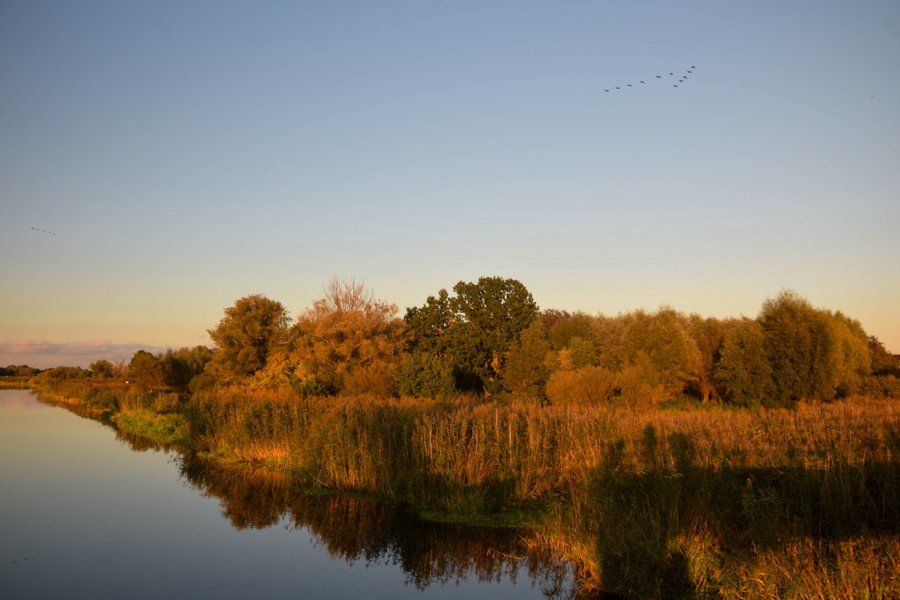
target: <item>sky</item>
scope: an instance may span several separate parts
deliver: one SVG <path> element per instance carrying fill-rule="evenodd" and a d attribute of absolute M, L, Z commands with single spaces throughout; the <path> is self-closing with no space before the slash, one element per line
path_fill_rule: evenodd
<path fill-rule="evenodd" d="M 843 311 L 895 352 L 900 350 L 900 4 L 895 1 L 724 2 L 348 1 L 79 1 L 3 0 L 0 11 L 0 364 L 86 365 L 97 359 L 127 359 L 138 350 L 211 344 L 207 333 L 237 299 L 256 292 L 283 303 L 294 316 L 312 305 L 332 277 L 355 278 L 402 312 L 460 281 L 496 275 L 522 281 L 541 307 L 608 315 L 663 306 L 711 317 L 756 317 L 764 300 L 790 288 L 820 308 Z"/>

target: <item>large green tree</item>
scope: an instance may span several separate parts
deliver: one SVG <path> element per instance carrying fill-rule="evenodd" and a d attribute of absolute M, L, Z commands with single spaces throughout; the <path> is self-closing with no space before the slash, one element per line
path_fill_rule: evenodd
<path fill-rule="evenodd" d="M 870 370 L 870 359 L 865 333 L 858 323 L 840 314 L 814 308 L 808 301 L 792 291 L 786 291 L 764 302 L 759 319 L 765 335 L 766 355 L 771 366 L 775 398 L 780 405 L 790 405 L 801 399 L 829 400 L 839 393 L 849 393 L 858 389 Z"/>
<path fill-rule="evenodd" d="M 422 307 L 408 309 L 405 318 L 413 334 L 412 352 L 427 352 L 451 362 L 458 390 L 493 393 L 502 389 L 500 377 L 506 362 L 508 351 L 538 314 L 538 308 L 530 292 L 518 280 L 495 277 L 482 277 L 476 282 L 459 282 L 453 287 L 454 296 L 442 289 L 437 296 L 430 296 Z"/>
<path fill-rule="evenodd" d="M 259 294 L 252 294 L 237 300 L 233 306 L 225 309 L 225 314 L 216 327 L 208 332 L 215 345 L 212 365 L 217 374 L 229 378 L 250 376 L 263 368 L 270 353 L 282 342 L 290 320 L 285 307 L 280 303 Z"/>

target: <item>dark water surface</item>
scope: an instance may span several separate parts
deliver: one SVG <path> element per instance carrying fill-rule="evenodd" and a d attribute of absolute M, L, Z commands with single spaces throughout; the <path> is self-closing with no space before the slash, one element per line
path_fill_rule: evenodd
<path fill-rule="evenodd" d="M 391 507 L 346 497 L 310 497 L 295 493 L 289 482 L 272 474 L 213 470 L 199 462 L 122 437 L 107 426 L 42 403 L 27 391 L 0 391 L 0 598 L 373 598 L 564 598 L 573 596 L 572 574 L 555 560 L 529 556 L 518 532 L 441 526 L 420 521 Z"/>

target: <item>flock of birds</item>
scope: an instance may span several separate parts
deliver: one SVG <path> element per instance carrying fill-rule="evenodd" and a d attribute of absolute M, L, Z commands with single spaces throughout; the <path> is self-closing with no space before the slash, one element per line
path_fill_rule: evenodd
<path fill-rule="evenodd" d="M 684 84 L 694 74 L 695 66 L 691 65 L 689 68 L 685 69 L 683 73 L 677 74 L 674 72 L 669 72 L 655 75 L 655 80 L 662 80 L 667 79 L 674 82 L 671 78 L 678 77 L 677 82 L 672 84 L 674 88 L 678 88 L 680 84 Z M 632 87 L 636 84 L 629 83 L 622 85 L 604 89 L 605 94 Z M 638 85 L 647 84 L 648 80 L 640 80 Z M 650 81 L 655 81 L 651 77 Z"/>
<path fill-rule="evenodd" d="M 49 231 L 35 227 L 32 226 L 30 229 L 34 231 L 50 235 L 57 235 L 53 232 Z"/>

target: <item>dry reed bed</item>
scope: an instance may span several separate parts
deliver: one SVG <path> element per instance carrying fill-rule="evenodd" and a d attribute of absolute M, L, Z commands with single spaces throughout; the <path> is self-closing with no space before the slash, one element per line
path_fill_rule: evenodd
<path fill-rule="evenodd" d="M 195 438 L 203 450 L 228 460 L 264 463 L 271 468 L 290 470 L 320 486 L 394 494 L 413 491 L 417 486 L 440 484 L 444 487 L 473 488 L 504 482 L 513 487 L 515 499 L 537 498 L 555 489 L 577 487 L 603 470 L 639 474 L 657 470 L 700 469 L 713 472 L 723 469 L 772 469 L 794 467 L 812 471 L 877 463 L 895 464 L 900 450 L 900 410 L 896 401 L 852 398 L 828 404 L 801 404 L 794 409 L 729 410 L 718 406 L 688 411 L 662 410 L 640 412 L 609 407 L 545 407 L 472 401 L 445 403 L 411 399 L 379 400 L 360 398 L 298 398 L 284 395 L 236 393 L 225 397 L 196 399 L 190 407 Z"/>

